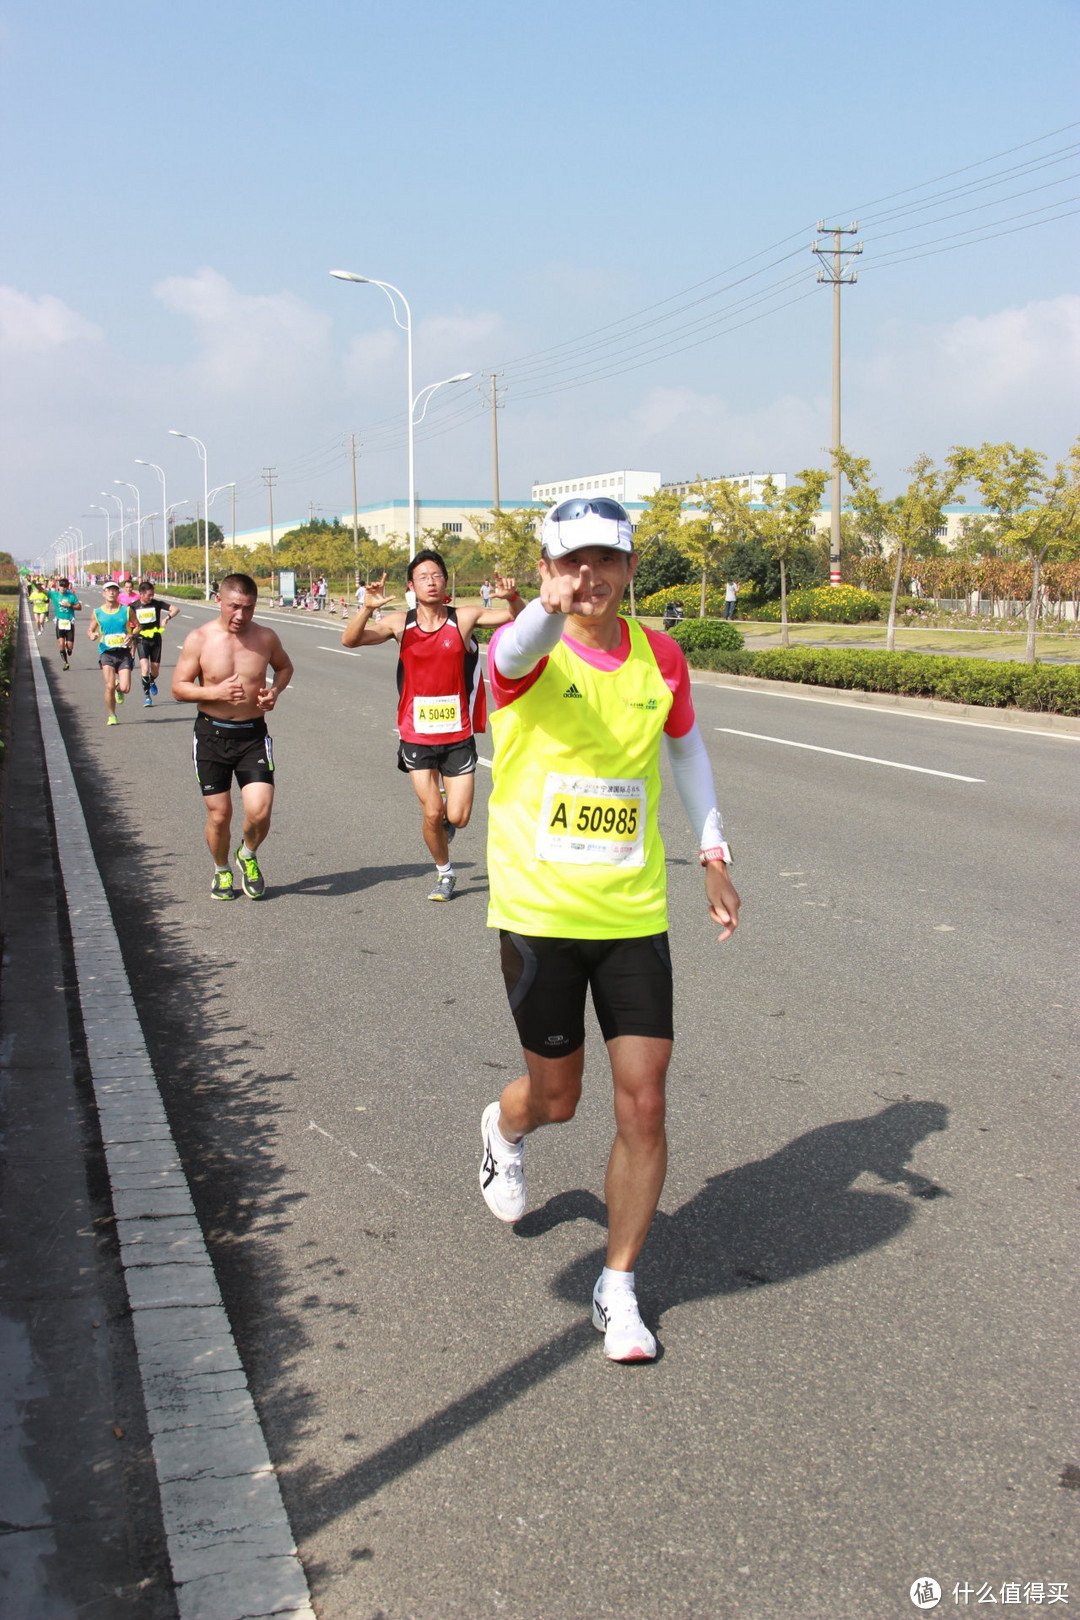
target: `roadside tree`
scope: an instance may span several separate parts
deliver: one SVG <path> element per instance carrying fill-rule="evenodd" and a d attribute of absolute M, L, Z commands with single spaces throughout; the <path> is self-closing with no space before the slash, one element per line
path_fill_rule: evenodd
<path fill-rule="evenodd" d="M 789 646 L 789 633 L 787 613 L 787 566 L 794 554 L 812 542 L 814 535 L 814 517 L 820 506 L 821 497 L 829 476 L 821 469 L 804 469 L 799 473 L 797 482 L 780 491 L 770 477 L 761 489 L 751 520 L 764 548 L 776 558 L 780 567 L 781 645 Z"/>
<path fill-rule="evenodd" d="M 872 486 L 870 462 L 864 458 L 855 458 L 841 448 L 837 454 L 841 469 L 852 489 L 852 505 L 861 524 L 890 550 L 894 566 L 887 630 L 887 651 L 895 650 L 896 609 L 905 556 L 926 558 L 941 554 L 944 549 L 937 532 L 945 526 L 944 505 L 952 500 L 961 478 L 950 462 L 945 470 L 937 469 L 928 455 L 919 455 L 908 471 L 913 479 L 905 493 L 888 501 L 882 499 L 880 491 Z"/>
<path fill-rule="evenodd" d="M 539 526 L 543 513 L 533 506 L 516 509 L 490 510 L 485 516 L 491 521 L 483 523 L 469 516 L 464 517 L 477 536 L 478 551 L 498 567 L 501 576 L 532 580 L 536 577 L 540 547 Z"/>
<path fill-rule="evenodd" d="M 702 515 L 682 522 L 674 541 L 700 572 L 701 583 L 699 617 L 704 618 L 709 570 L 719 568 L 735 546 L 749 538 L 754 528 L 750 507 L 750 492 L 727 480 L 699 480 L 690 487 L 689 496 L 700 506 Z"/>
<path fill-rule="evenodd" d="M 957 482 L 973 481 L 978 487 L 984 504 L 997 515 L 997 541 L 1029 558 L 1032 570 L 1025 661 L 1035 663 L 1035 642 L 1043 565 L 1050 556 L 1067 558 L 1080 552 L 1080 438 L 1050 477 L 1044 472 L 1045 455 L 1029 448 L 1019 449 L 1009 442 L 994 445 L 984 442 L 978 449 L 961 446 L 953 448 L 947 461 Z"/>
<path fill-rule="evenodd" d="M 220 526 L 211 519 L 208 525 L 200 518 L 200 521 L 174 525 L 170 545 L 170 555 L 174 548 L 197 548 L 201 551 L 204 546 L 204 529 L 208 534 L 209 549 L 213 550 L 224 546 L 224 533 Z"/>

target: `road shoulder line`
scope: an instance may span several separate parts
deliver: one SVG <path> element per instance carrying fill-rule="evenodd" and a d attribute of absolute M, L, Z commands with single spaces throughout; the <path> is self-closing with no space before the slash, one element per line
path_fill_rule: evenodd
<path fill-rule="evenodd" d="M 276 1477 L 161 1100 L 35 636 L 30 636 L 31 661 L 88 1053 L 161 1500 L 162 1515 L 181 1620 L 236 1620 L 255 1615 L 316 1619 Z"/>

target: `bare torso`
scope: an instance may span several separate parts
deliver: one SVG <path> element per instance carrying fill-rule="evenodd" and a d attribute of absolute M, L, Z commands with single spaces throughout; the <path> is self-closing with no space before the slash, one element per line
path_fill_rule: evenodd
<path fill-rule="evenodd" d="M 259 694 L 267 689 L 267 669 L 281 651 L 279 639 L 274 632 L 252 622 L 243 629 L 235 632 L 223 627 L 218 619 L 189 635 L 185 642 L 182 657 L 185 678 L 198 681 L 207 694 L 196 699 L 200 711 L 222 720 L 243 720 L 263 715 L 267 707 L 259 702 Z M 210 691 L 228 686 L 228 692 L 220 690 L 211 698 Z"/>

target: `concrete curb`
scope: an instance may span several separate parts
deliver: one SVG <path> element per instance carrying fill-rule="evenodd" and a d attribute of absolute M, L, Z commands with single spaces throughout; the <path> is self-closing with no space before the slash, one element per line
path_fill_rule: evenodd
<path fill-rule="evenodd" d="M 180 1620 L 237 1620 L 278 1615 L 315 1620 L 305 1575 L 147 1052 L 107 900 L 92 849 L 36 639 L 31 637 L 32 666 L 88 1052 L 112 1196 Z"/>
<path fill-rule="evenodd" d="M 691 683 L 738 688 L 801 700 L 842 706 L 877 707 L 954 723 L 1005 728 L 1028 734 L 1064 737 L 1080 737 L 1080 718 L 1040 712 L 956 704 L 936 699 L 828 687 L 697 669 L 690 666 Z"/>

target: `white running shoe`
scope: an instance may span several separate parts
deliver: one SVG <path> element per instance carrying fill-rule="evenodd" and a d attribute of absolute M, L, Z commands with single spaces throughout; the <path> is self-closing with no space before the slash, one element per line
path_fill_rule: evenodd
<path fill-rule="evenodd" d="M 656 1359 L 658 1342 L 642 1321 L 634 1292 L 627 1288 L 611 1288 L 601 1297 L 598 1284 L 593 1293 L 593 1326 L 605 1334 L 604 1353 L 610 1359 L 617 1362 L 648 1361 Z"/>
<path fill-rule="evenodd" d="M 526 1189 L 523 1171 L 524 1139 L 513 1147 L 505 1146 L 496 1135 L 501 1103 L 495 1101 L 484 1109 L 481 1121 L 481 1132 L 484 1152 L 479 1177 L 482 1194 L 489 1208 L 496 1217 L 504 1222 L 513 1223 L 521 1218 L 526 1208 Z"/>

